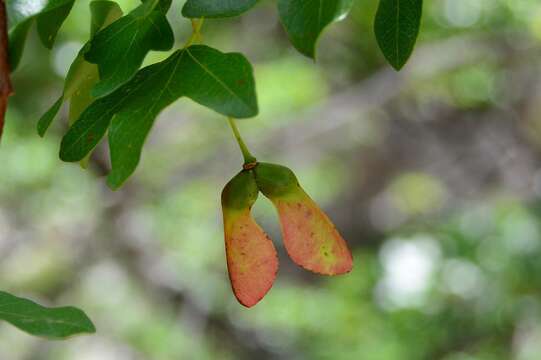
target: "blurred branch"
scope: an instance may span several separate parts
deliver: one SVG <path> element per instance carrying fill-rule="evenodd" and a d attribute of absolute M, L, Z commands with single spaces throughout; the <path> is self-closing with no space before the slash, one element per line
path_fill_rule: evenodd
<path fill-rule="evenodd" d="M 388 105 L 414 85 L 465 65 L 481 62 L 516 63 L 513 68 L 520 69 L 531 57 L 527 55 L 536 49 L 513 48 L 511 44 L 484 37 L 459 37 L 421 47 L 405 70 L 399 73 L 387 67 L 361 82 L 331 96 L 328 101 L 294 114 L 294 119 L 277 121 L 286 125 L 265 134 L 263 139 L 253 142 L 261 159 L 266 154 L 287 154 L 304 162 L 307 158 L 315 161 L 329 152 L 343 147 L 342 138 L 351 134 L 350 125 L 375 114 L 379 121 L 385 121 L 386 134 L 382 144 L 376 148 L 362 148 L 349 160 L 352 182 L 358 184 L 355 196 L 337 200 L 342 205 L 333 210 L 341 213 L 337 217 L 348 224 L 338 224 L 340 228 L 347 229 L 358 238 L 379 238 L 369 217 L 373 200 L 400 171 L 426 171 L 444 181 L 449 188 L 451 201 L 447 202 L 445 210 L 457 205 L 456 200 L 484 194 L 481 190 L 494 181 L 505 182 L 505 188 L 524 194 L 531 194 L 533 188 L 528 183 L 538 164 L 534 149 L 529 149 L 515 122 L 508 120 L 522 117 L 518 113 L 524 110 L 523 104 L 500 105 L 493 108 L 472 110 L 456 109 L 445 104 L 430 110 L 430 114 L 422 114 L 415 107 L 409 108 L 407 114 Z M 192 179 L 226 173 L 239 164 L 237 155 L 226 142 L 215 145 L 220 151 L 184 166 L 170 178 L 170 187 L 177 187 Z M 501 154 L 514 154 L 527 161 L 519 162 L 502 162 Z M 519 78 L 520 84 L 516 84 L 527 96 L 530 85 Z M 528 82 L 536 83 L 538 79 L 529 72 Z M 351 219 L 351 214 L 362 214 L 365 218 Z M 383 109 L 390 120 L 381 119 Z M 345 206 L 347 200 L 351 207 Z"/>
<path fill-rule="evenodd" d="M 291 115 L 292 120 L 278 121 L 286 125 L 268 133 L 264 138 L 254 142 L 257 153 L 269 152 L 276 153 L 288 153 L 292 148 L 299 157 L 310 153 L 311 157 L 325 150 L 321 143 L 316 146 L 304 147 L 300 145 L 337 130 L 353 122 L 359 121 L 365 115 L 380 109 L 404 91 L 411 82 L 429 78 L 435 75 L 478 60 L 501 55 L 497 49 L 485 39 L 466 37 L 459 37 L 419 47 L 416 51 L 416 55 L 404 71 L 397 73 L 388 66 L 363 81 L 331 96 L 327 101 Z M 225 141 L 216 145 L 220 152 L 182 167 L 177 173 L 171 176 L 170 187 L 176 187 L 186 179 L 208 175 L 213 171 L 230 168 L 234 165 L 230 159 L 237 159 L 237 154 L 233 153 Z M 450 54 L 460 54 L 460 56 L 450 56 Z"/>
<path fill-rule="evenodd" d="M 8 98 L 12 93 L 12 88 L 10 78 L 10 72 L 8 50 L 9 46 L 7 24 L 8 21 L 6 7 L 4 0 L 0 0 L 0 139 L 2 135 Z"/>

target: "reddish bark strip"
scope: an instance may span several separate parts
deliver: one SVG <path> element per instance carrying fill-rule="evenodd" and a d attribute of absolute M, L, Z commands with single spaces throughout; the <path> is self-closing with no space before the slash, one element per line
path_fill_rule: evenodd
<path fill-rule="evenodd" d="M 8 40 L 7 17 L 6 7 L 4 0 L 0 0 L 0 138 L 1 138 L 3 130 L 5 114 L 7 108 L 8 98 L 12 93 L 12 88 L 10 78 L 10 74 L 8 52 Z"/>

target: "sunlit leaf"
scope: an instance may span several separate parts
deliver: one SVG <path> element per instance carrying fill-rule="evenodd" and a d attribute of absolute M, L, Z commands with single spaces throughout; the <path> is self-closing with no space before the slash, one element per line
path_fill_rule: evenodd
<path fill-rule="evenodd" d="M 278 0 L 278 6 L 280 18 L 291 42 L 299 52 L 311 58 L 315 58 L 317 42 L 323 30 L 331 23 L 342 19 L 346 16 L 352 6 L 353 0 Z"/>
<path fill-rule="evenodd" d="M 116 2 L 107 0 L 95 0 L 90 3 L 91 17 L 90 34 L 91 34 L 90 38 L 93 38 L 98 31 L 106 27 L 121 17 L 123 13 L 120 7 Z"/>
<path fill-rule="evenodd" d="M 65 82 L 63 93 L 61 96 L 41 118 L 38 122 L 38 135 L 43 136 L 56 116 L 64 101 L 70 101 L 70 106 L 69 123 L 70 125 L 79 117 L 82 112 L 93 100 L 90 92 L 92 88 L 99 80 L 99 75 L 97 65 L 84 61 L 84 54 L 87 44 L 81 50 L 69 69 Z M 115 2 L 106 0 L 97 0 L 90 3 L 91 19 L 91 37 L 100 29 L 107 26 L 114 21 L 122 16 L 122 12 L 119 6 Z"/>
<path fill-rule="evenodd" d="M 20 329 L 32 335 L 41 336 L 49 338 L 58 339 L 82 333 L 95 333 L 95 328 L 91 321 L 84 312 L 79 309 L 72 307 L 46 308 L 27 299 L 17 297 L 5 292 L 0 291 L 0 319 L 6 321 Z"/>
<path fill-rule="evenodd" d="M 93 100 L 91 90 L 100 79 L 97 65 L 85 61 L 84 56 L 87 45 L 83 48 L 70 68 L 66 77 L 64 93 L 65 98 L 70 99 L 69 121 L 70 125 L 79 117 L 82 112 Z M 107 27 L 122 16 L 122 11 L 116 2 L 104 0 L 92 1 L 90 5 L 91 15 L 91 40 L 99 30 Z"/>
<path fill-rule="evenodd" d="M 378 43 L 385 57 L 396 70 L 400 70 L 405 64 L 411 55 L 415 45 L 419 31 L 423 4 L 422 0 L 380 0 L 379 7 L 375 18 L 374 29 Z"/>

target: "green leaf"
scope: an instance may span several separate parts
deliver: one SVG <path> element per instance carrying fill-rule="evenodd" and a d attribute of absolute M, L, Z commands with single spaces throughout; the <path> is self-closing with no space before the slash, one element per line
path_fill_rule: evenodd
<path fill-rule="evenodd" d="M 68 118 L 70 127 L 80 115 L 84 109 L 94 101 L 94 99 L 91 95 L 91 90 L 99 80 L 99 74 L 97 66 L 95 64 L 91 64 L 85 61 L 83 56 L 79 55 L 75 60 L 71 66 L 66 79 L 64 93 L 64 98 L 70 100 L 69 119 Z"/>
<path fill-rule="evenodd" d="M 99 82 L 100 78 L 97 65 L 85 61 L 84 56 L 89 45 L 87 43 L 80 52 L 78 56 L 70 67 L 65 82 L 64 95 L 66 99 L 70 99 L 69 124 L 72 125 L 82 112 L 94 99 L 91 94 L 92 88 Z M 90 3 L 91 17 L 91 39 L 102 29 L 106 28 L 117 20 L 122 17 L 122 11 L 116 2 L 105 0 L 98 0 Z"/>
<path fill-rule="evenodd" d="M 60 96 L 56 102 L 50 107 L 38 121 L 37 128 L 39 136 L 43 137 L 47 130 L 59 111 L 64 101 L 64 97 Z"/>
<path fill-rule="evenodd" d="M 80 51 L 71 66 L 66 77 L 63 93 L 61 97 L 55 103 L 41 118 L 38 123 L 38 134 L 43 137 L 46 131 L 56 116 L 63 102 L 68 100 L 70 101 L 69 122 L 70 126 L 77 119 L 85 108 L 94 100 L 91 95 L 91 90 L 95 84 L 99 81 L 99 75 L 97 65 L 84 61 L 84 54 L 86 50 L 87 44 Z M 101 29 L 107 26 L 122 16 L 122 12 L 118 4 L 112 1 L 104 0 L 97 0 L 90 3 L 91 19 L 91 36 Z"/>
<path fill-rule="evenodd" d="M 71 66 L 66 79 L 65 88 L 65 96 L 68 97 L 70 102 L 68 118 L 68 123 L 70 128 L 82 113 L 95 99 L 91 94 L 91 90 L 99 82 L 99 73 L 97 65 L 86 62 L 83 55 L 84 51 L 83 49 L 80 54 Z M 91 155 L 91 151 L 85 158 L 80 161 L 81 167 L 86 169 Z M 120 11 L 119 18 L 123 12 Z M 121 9 L 117 7 L 119 11 Z"/>
<path fill-rule="evenodd" d="M 34 20 L 36 20 L 40 39 L 47 48 L 52 48 L 59 29 L 73 7 L 74 0 L 44 0 L 40 1 L 24 0 L 7 0 L 8 22 L 10 43 L 9 47 L 10 51 L 10 61 L 11 71 L 14 71 L 18 64 L 22 54 L 28 31 Z"/>
<path fill-rule="evenodd" d="M 20 61 L 22 57 L 24 51 L 24 47 L 28 33 L 30 28 L 33 23 L 33 18 L 18 24 L 13 30 L 9 32 L 9 41 L 8 48 L 10 71 L 13 72 L 17 68 Z"/>
<path fill-rule="evenodd" d="M 374 26 L 375 34 L 379 45 L 385 57 L 396 70 L 400 70 L 405 64 L 411 55 L 415 45 L 419 31 L 423 4 L 422 0 L 380 0 L 380 2 L 376 16 Z"/>
<path fill-rule="evenodd" d="M 108 26 L 115 21 L 121 17 L 123 13 L 120 7 L 116 2 L 107 0 L 95 0 L 90 3 L 91 17 L 90 38 L 93 38 L 98 31 Z"/>
<path fill-rule="evenodd" d="M 258 110 L 252 67 L 242 54 L 234 53 L 225 54 L 206 46 L 195 45 L 188 48 L 179 50 L 163 61 L 144 68 L 138 72 L 134 78 L 113 93 L 97 100 L 86 109 L 64 137 L 61 145 L 60 156 L 63 161 L 79 161 L 96 146 L 107 130 L 112 121 L 109 137 L 111 153 L 112 172 L 108 175 L 108 183 L 114 189 L 118 188 L 134 171 L 139 161 L 142 147 L 157 115 L 167 106 L 180 97 L 185 96 L 221 114 L 237 118 L 245 118 L 255 116 Z"/>
<path fill-rule="evenodd" d="M 17 297 L 5 292 L 0 291 L 0 319 L 5 321 L 32 335 L 41 336 L 54 339 L 60 339 L 77 334 L 86 333 L 95 333 L 95 328 L 91 321 L 84 312 L 79 309 L 72 307 L 46 308 L 29 300 Z"/>
<path fill-rule="evenodd" d="M 49 49 L 53 47 L 57 34 L 62 24 L 69 14 L 74 4 L 74 0 L 55 0 L 57 1 L 50 0 L 48 5 L 39 15 L 36 20 L 39 37 L 44 45 Z"/>
<path fill-rule="evenodd" d="M 156 0 L 148 0 L 126 15 L 99 32 L 92 40 L 89 48 L 85 55 L 87 61 L 98 65 L 101 80 L 92 91 L 93 97 L 101 97 L 111 93 L 134 76 L 141 65 L 147 53 L 151 50 L 170 50 L 174 43 L 174 36 L 171 28 L 165 16 L 170 2 L 160 2 Z"/>
<path fill-rule="evenodd" d="M 281 21 L 286 31 L 291 42 L 297 50 L 308 57 L 315 58 L 317 42 L 322 32 L 327 26 L 333 22 L 341 20 L 347 15 L 352 6 L 353 0 L 278 0 L 278 8 Z"/>
<path fill-rule="evenodd" d="M 182 16 L 189 18 L 220 18 L 237 16 L 245 12 L 254 7 L 258 0 L 245 0 L 227 1 L 205 0 L 188 0 L 185 4 L 182 10 Z"/>

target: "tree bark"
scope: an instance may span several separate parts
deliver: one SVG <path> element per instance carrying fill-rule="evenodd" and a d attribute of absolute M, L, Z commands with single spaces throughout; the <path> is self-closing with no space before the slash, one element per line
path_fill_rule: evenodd
<path fill-rule="evenodd" d="M 9 60 L 8 51 L 9 46 L 8 41 L 7 12 L 5 2 L 4 0 L 0 0 L 0 138 L 1 138 L 3 130 L 5 114 L 7 108 L 8 98 L 12 93 L 12 88 L 10 78 Z"/>

